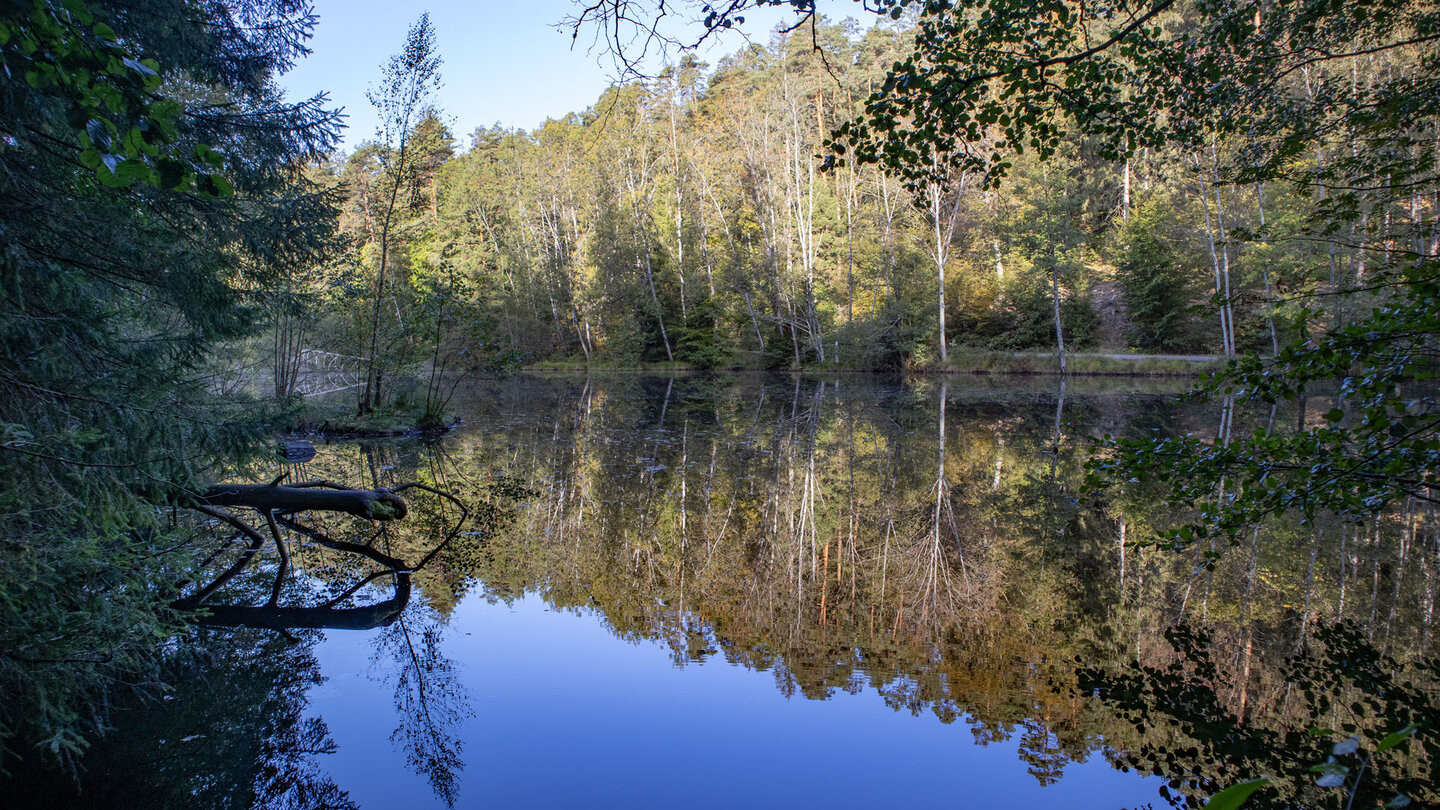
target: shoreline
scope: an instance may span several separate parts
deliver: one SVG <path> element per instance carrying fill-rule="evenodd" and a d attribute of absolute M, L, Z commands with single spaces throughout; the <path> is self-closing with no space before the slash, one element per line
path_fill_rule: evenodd
<path fill-rule="evenodd" d="M 720 373 L 741 372 L 879 374 L 928 376 L 949 375 L 971 375 L 1062 376 L 1055 353 L 1020 352 L 956 352 L 946 365 L 918 364 L 897 369 L 866 369 L 838 363 L 811 364 L 770 368 L 738 364 L 706 368 L 681 363 L 651 362 L 620 364 L 594 363 L 566 360 L 550 360 L 524 364 L 519 370 L 531 372 L 594 372 L 660 374 L 669 373 Z M 1224 369 L 1225 358 L 1211 355 L 1153 355 L 1130 353 L 1078 352 L 1066 354 L 1067 368 L 1063 376 L 1193 378 Z"/>

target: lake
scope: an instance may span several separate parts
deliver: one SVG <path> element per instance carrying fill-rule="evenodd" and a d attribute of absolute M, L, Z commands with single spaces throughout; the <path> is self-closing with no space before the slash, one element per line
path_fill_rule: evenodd
<path fill-rule="evenodd" d="M 1334 677 L 1337 655 L 1383 680 L 1430 656 L 1440 554 L 1433 512 L 1415 503 L 1381 521 L 1262 525 L 1232 546 L 1162 549 L 1138 544 L 1177 519 L 1141 481 L 1121 490 L 1085 491 L 1085 462 L 1099 437 L 1185 432 L 1212 438 L 1317 418 L 1321 407 L 1233 408 L 1222 402 L 1178 404 L 1176 381 L 965 377 L 904 382 L 861 376 L 530 374 L 466 387 L 451 404 L 464 423 L 441 439 L 327 443 L 310 462 L 249 471 L 252 480 L 322 478 L 366 488 L 416 482 L 454 495 L 471 513 L 462 525 L 456 504 L 415 487 L 407 520 L 378 528 L 364 521 L 298 515 L 287 529 L 288 554 L 276 605 L 312 611 L 283 630 L 220 626 L 174 642 L 172 694 L 115 711 L 116 731 L 96 748 L 79 783 L 86 806 L 211 807 L 1189 807 L 1236 781 L 1273 776 L 1268 801 L 1329 806 L 1338 799 L 1308 772 L 1347 733 L 1383 735 L 1434 697 L 1432 681 L 1405 704 L 1397 686 Z M 209 600 L 224 625 L 224 606 L 263 606 L 282 567 L 270 546 Z M 1418 747 L 1397 747 L 1384 778 L 1424 790 Z M 424 566 L 403 580 L 336 540 Z M 216 572 L 236 558 L 217 532 Z M 31 794 L 36 806 L 77 801 Z"/>

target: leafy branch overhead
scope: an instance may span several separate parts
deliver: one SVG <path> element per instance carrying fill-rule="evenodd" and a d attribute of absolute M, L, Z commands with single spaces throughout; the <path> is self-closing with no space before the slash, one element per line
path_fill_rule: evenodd
<path fill-rule="evenodd" d="M 57 104 L 66 125 L 35 126 L 9 133 L 12 138 L 38 138 L 65 143 L 77 151 L 76 158 L 105 186 L 124 187 L 137 183 L 171 191 L 193 191 L 209 197 L 230 197 L 235 190 L 221 172 L 225 157 L 205 144 L 180 145 L 183 105 L 161 93 L 163 67 L 156 59 L 139 57 L 106 22 L 98 22 L 82 0 L 36 1 L 12 4 L 0 21 L 0 55 L 7 77 L 20 77 L 36 93 L 35 102 Z"/>
<path fill-rule="evenodd" d="M 1172 504 L 1200 504 L 1198 519 L 1166 532 L 1165 542 L 1178 546 L 1215 535 L 1231 538 L 1273 516 L 1296 512 L 1308 521 L 1327 511 L 1360 522 L 1408 498 L 1428 503 L 1440 502 L 1440 421 L 1433 392 L 1437 355 L 1435 336 L 1440 333 L 1440 281 L 1433 276 L 1433 262 L 1415 264 L 1396 276 L 1399 292 L 1362 321 L 1332 329 L 1319 338 L 1288 344 L 1276 358 L 1245 357 L 1201 389 L 1208 396 L 1271 403 L 1305 398 L 1307 388 L 1327 392 L 1339 382 L 1334 396 L 1314 396 L 1322 403 L 1302 431 L 1273 425 L 1227 443 L 1206 441 L 1192 435 L 1173 438 L 1115 440 L 1116 452 L 1094 460 L 1091 487 L 1100 488 L 1108 481 L 1149 480 L 1165 484 Z M 1223 500 L 1213 498 L 1229 481 L 1229 492 Z"/>

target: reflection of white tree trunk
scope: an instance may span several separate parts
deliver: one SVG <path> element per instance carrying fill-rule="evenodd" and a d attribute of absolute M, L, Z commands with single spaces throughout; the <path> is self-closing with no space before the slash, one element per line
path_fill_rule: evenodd
<path fill-rule="evenodd" d="M 680 540 L 682 559 L 687 545 L 688 523 L 687 517 L 689 449 L 689 421 L 687 417 L 683 424 L 682 431 L 680 477 L 680 493 L 679 516 Z"/>
<path fill-rule="evenodd" d="M 1239 683 L 1238 716 L 1243 721 L 1247 712 L 1254 637 L 1254 629 L 1251 620 L 1251 606 L 1257 571 L 1257 551 L 1260 526 L 1254 526 L 1252 532 L 1252 536 L 1249 552 L 1249 561 L 1243 602 L 1241 622 L 1245 638 L 1242 656 L 1242 670 Z M 1273 430 L 1278 410 L 1278 405 L 1272 405 L 1266 429 L 1268 431 Z M 1227 442 L 1229 428 L 1227 424 Z"/>
<path fill-rule="evenodd" d="M 1066 390 L 1066 376 L 1060 376 L 1059 385 L 1050 449 L 1051 460 L 1050 465 L 1050 482 L 1052 486 L 1056 483 L 1059 447 L 1061 440 L 1061 431 Z"/>
<path fill-rule="evenodd" d="M 1125 590 L 1126 558 L 1126 545 L 1127 523 L 1123 518 L 1119 523 L 1119 535 L 1118 539 L 1119 561 L 1119 592 L 1121 601 L 1124 602 Z"/>
<path fill-rule="evenodd" d="M 1436 602 L 1436 588 L 1433 581 L 1437 565 L 1432 563 L 1421 566 L 1425 576 L 1422 647 L 1422 655 L 1428 651 Z M 1422 534 L 1420 554 L 1436 563 L 1440 563 L 1440 533 L 1429 531 Z M 1426 505 L 1425 526 L 1433 526 L 1436 518 L 1434 506 Z"/>
<path fill-rule="evenodd" d="M 1402 521 L 1402 528 L 1399 540 L 1399 555 L 1393 578 L 1393 591 L 1391 595 L 1390 605 L 1385 626 L 1385 641 L 1382 652 L 1390 653 L 1390 639 L 1397 617 L 1397 610 L 1401 597 L 1401 589 L 1405 576 L 1407 559 L 1415 538 L 1417 522 L 1417 501 L 1412 497 L 1407 500 Z"/>
<path fill-rule="evenodd" d="M 1346 572 L 1347 548 L 1347 541 L 1350 528 L 1346 525 L 1341 527 L 1341 534 L 1339 552 L 1340 569 L 1339 574 L 1339 590 L 1336 621 L 1341 622 L 1344 618 L 1347 579 Z"/>
<path fill-rule="evenodd" d="M 1322 533 L 1320 526 L 1317 523 L 1312 543 L 1312 550 L 1306 576 L 1304 605 L 1301 616 L 1300 629 L 1295 648 L 1296 654 L 1302 649 L 1312 616 L 1311 609 L 1314 585 L 1314 577 Z"/>
<path fill-rule="evenodd" d="M 936 624 L 953 613 L 973 592 L 970 573 L 951 496 L 951 490 L 946 471 L 946 400 L 948 396 L 947 382 L 940 383 L 939 412 L 937 422 L 937 471 L 926 528 L 906 550 L 904 562 L 907 570 L 909 590 L 917 622 L 921 626 Z"/>
<path fill-rule="evenodd" d="M 1253 649 L 1254 631 L 1251 621 L 1251 603 L 1257 570 L 1257 550 L 1259 530 L 1258 525 L 1252 532 L 1247 571 L 1246 585 L 1242 607 L 1241 625 L 1243 629 L 1245 639 L 1241 659 L 1241 672 L 1238 688 L 1238 709 L 1237 716 L 1243 721 L 1247 713 Z"/>
<path fill-rule="evenodd" d="M 994 471 L 991 487 L 992 491 L 998 491 L 1000 486 L 1003 467 L 1004 443 L 1003 437 L 998 437 L 997 442 L 995 458 Z"/>

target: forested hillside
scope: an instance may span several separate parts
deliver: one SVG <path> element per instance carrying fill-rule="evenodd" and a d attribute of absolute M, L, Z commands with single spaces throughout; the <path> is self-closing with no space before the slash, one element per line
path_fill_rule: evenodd
<path fill-rule="evenodd" d="M 1290 301 L 1366 278 L 1368 260 L 1341 233 L 1329 244 L 1294 237 L 1320 201 L 1287 185 L 1238 182 L 1226 172 L 1247 145 L 1244 136 L 1139 150 L 1127 160 L 1102 157 L 1099 143 L 1071 134 L 1047 162 L 1019 154 L 1002 184 L 983 171 L 956 172 L 950 182 L 907 182 L 877 165 L 822 167 L 828 137 L 914 48 L 915 23 L 908 19 L 859 32 L 855 23 L 818 25 L 819 51 L 807 28 L 706 65 L 688 55 L 655 78 L 614 87 L 589 107 L 530 132 L 484 127 L 463 137 L 448 131 L 443 110 L 426 109 L 413 129 L 400 223 L 387 252 L 396 286 L 385 288 L 384 332 L 390 366 L 430 357 L 436 335 L 434 312 L 442 300 L 470 301 L 481 309 L 485 346 L 518 350 L 526 359 L 620 363 L 672 361 L 694 366 L 782 367 L 837 363 L 860 368 L 937 367 L 951 348 L 1053 351 L 1058 316 L 1066 348 L 1227 355 L 1253 348 L 1267 353 L 1301 333 L 1300 307 Z M 354 292 L 371 291 L 384 216 L 384 146 L 370 141 L 326 167 L 349 192 L 344 227 L 355 248 L 327 271 L 345 282 L 321 344 L 360 355 L 368 325 L 344 319 Z M 1355 66 L 1357 82 L 1394 67 L 1389 56 Z M 1315 159 L 1340 159 L 1346 146 L 1338 132 Z M 1412 216 L 1398 204 L 1385 217 Z"/>

